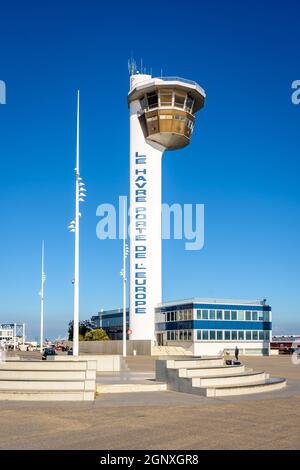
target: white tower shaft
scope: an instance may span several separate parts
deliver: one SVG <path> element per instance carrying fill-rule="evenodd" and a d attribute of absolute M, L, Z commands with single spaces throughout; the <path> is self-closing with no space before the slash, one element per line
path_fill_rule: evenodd
<path fill-rule="evenodd" d="M 154 325 L 155 306 L 162 301 L 161 258 L 161 172 L 162 156 L 165 148 L 155 143 L 148 143 L 144 136 L 139 119 L 140 104 L 138 100 L 130 102 L 130 327 L 132 331 L 130 339 L 154 340 L 155 336 Z"/>

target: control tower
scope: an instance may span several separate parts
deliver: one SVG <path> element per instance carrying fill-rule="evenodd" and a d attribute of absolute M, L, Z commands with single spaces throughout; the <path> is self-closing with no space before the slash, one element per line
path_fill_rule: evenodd
<path fill-rule="evenodd" d="M 151 75 L 141 74 L 134 71 L 130 78 L 130 90 L 128 96 L 130 115 L 130 276 L 130 340 L 155 340 L 155 308 L 162 300 L 162 267 L 161 214 L 162 182 L 161 171 L 162 157 L 165 150 L 173 150 L 185 147 L 189 144 L 193 132 L 195 121 L 195 114 L 204 106 L 205 92 L 198 84 L 192 81 L 176 77 L 153 78 Z"/>

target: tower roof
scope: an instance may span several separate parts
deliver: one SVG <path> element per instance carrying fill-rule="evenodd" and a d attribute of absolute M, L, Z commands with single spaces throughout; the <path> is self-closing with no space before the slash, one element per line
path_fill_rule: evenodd
<path fill-rule="evenodd" d="M 165 77 L 155 78 L 148 75 L 133 75 L 131 78 L 131 88 L 128 94 L 128 102 L 130 102 L 141 98 L 144 93 L 150 93 L 156 90 L 164 88 L 180 89 L 185 91 L 189 93 L 195 101 L 194 108 L 194 112 L 198 111 L 199 109 L 203 107 L 206 95 L 204 89 L 194 81 L 178 77 Z"/>

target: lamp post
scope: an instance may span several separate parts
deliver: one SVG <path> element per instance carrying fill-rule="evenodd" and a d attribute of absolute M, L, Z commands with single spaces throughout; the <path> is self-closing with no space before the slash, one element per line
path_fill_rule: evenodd
<path fill-rule="evenodd" d="M 127 257 L 129 253 L 129 248 L 126 242 L 127 231 L 126 216 L 126 203 L 124 199 L 123 217 L 124 215 L 123 224 L 123 267 L 120 273 L 123 280 L 123 357 L 126 357 L 127 353 L 126 347 L 127 331 L 127 320 L 126 316 L 127 312 L 126 298 L 127 280 L 126 263 Z"/>
<path fill-rule="evenodd" d="M 40 351 L 42 355 L 43 353 L 44 331 L 44 286 L 46 278 L 46 276 L 44 270 L 44 239 L 42 242 L 42 256 L 41 277 L 41 290 L 39 294 L 41 299 L 40 306 Z"/>
<path fill-rule="evenodd" d="M 79 131 L 80 125 L 80 93 L 78 89 L 77 96 L 77 120 L 76 143 L 76 158 L 75 179 L 76 183 L 75 194 L 75 219 L 70 223 L 69 227 L 70 231 L 75 233 L 75 241 L 74 246 L 75 250 L 74 257 L 74 300 L 73 323 L 73 356 L 79 356 L 79 272 L 80 250 L 80 219 L 81 215 L 80 210 L 80 203 L 85 201 L 85 186 L 80 175 L 80 151 L 79 147 L 80 141 L 80 135 Z"/>

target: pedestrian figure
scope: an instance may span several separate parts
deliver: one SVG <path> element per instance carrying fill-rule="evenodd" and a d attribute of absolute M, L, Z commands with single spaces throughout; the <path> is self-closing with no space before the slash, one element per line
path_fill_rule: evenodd
<path fill-rule="evenodd" d="M 237 346 L 236 345 L 235 352 L 235 356 L 237 362 L 239 358 L 239 350 Z"/>

